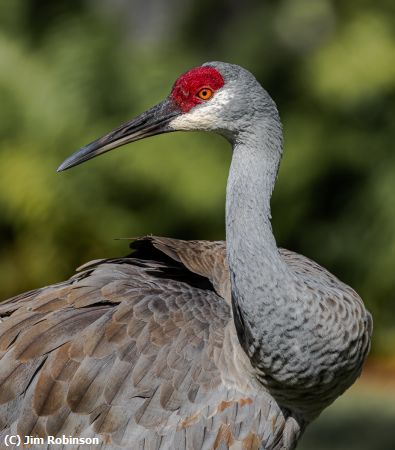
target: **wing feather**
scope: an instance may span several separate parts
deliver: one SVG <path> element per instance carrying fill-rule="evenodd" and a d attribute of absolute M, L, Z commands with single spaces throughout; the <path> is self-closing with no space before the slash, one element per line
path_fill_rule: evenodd
<path fill-rule="evenodd" d="M 196 278 L 188 282 L 188 265 L 206 277 L 214 260 L 198 262 L 196 243 L 189 250 L 184 243 L 176 256 L 176 241 L 163 240 L 154 243 L 177 260 L 175 264 L 130 257 L 125 259 L 96 261 L 87 265 L 67 282 L 21 296 L 2 305 L 0 311 L 4 319 L 0 326 L 0 424 L 3 430 L 16 429 L 22 435 L 69 434 L 75 436 L 100 436 L 104 447 L 110 449 L 120 446 L 147 449 L 254 448 L 264 442 L 267 449 L 280 449 L 282 430 L 287 419 L 286 415 L 268 394 L 258 391 L 246 372 L 239 369 L 248 363 L 237 345 L 229 304 L 219 296 L 214 274 L 213 289 Z"/>

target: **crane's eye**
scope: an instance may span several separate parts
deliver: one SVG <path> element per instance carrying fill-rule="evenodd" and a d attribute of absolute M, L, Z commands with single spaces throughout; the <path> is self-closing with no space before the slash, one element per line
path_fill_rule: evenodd
<path fill-rule="evenodd" d="M 198 97 L 203 100 L 207 100 L 211 98 L 213 94 L 214 93 L 212 89 L 208 87 L 204 87 L 199 90 L 197 94 Z"/>

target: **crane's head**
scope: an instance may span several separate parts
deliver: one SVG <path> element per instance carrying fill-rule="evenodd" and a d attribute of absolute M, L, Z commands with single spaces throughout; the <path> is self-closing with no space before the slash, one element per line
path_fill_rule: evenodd
<path fill-rule="evenodd" d="M 255 116 L 276 115 L 277 111 L 274 103 L 250 72 L 236 65 L 219 62 L 211 62 L 192 69 L 179 77 L 174 84 L 169 96 L 163 101 L 145 112 L 102 137 L 83 147 L 68 158 L 59 166 L 58 171 L 65 170 L 122 145 L 150 136 L 179 130 L 184 131 L 213 131 L 221 134 L 231 141 L 242 131 L 248 129 Z"/>

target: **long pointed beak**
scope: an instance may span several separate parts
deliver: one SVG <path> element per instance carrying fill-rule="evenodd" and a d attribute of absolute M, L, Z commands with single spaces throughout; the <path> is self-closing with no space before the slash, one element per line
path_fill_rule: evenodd
<path fill-rule="evenodd" d="M 151 108 L 137 117 L 126 123 L 102 137 L 81 148 L 69 157 L 58 167 L 57 171 L 60 172 L 75 166 L 111 150 L 131 142 L 139 140 L 149 136 L 174 131 L 169 125 L 172 119 L 182 113 L 181 109 L 178 106 L 172 99 L 168 97 L 162 102 Z"/>

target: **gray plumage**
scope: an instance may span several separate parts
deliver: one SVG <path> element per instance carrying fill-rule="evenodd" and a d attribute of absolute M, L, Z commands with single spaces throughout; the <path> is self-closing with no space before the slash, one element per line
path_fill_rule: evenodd
<path fill-rule="evenodd" d="M 161 132 L 197 129 L 217 132 L 225 136 L 234 148 L 227 188 L 226 213 L 226 250 L 224 242 L 186 241 L 153 237 L 137 239 L 131 244 L 134 251 L 129 257 L 88 263 L 70 280 L 13 298 L 0 305 L 0 429 L 2 434 L 100 436 L 103 449 L 241 449 L 292 450 L 308 424 L 354 382 L 359 375 L 369 349 L 372 326 L 371 318 L 357 294 L 322 267 L 305 257 L 277 247 L 270 224 L 270 200 L 282 151 L 282 129 L 275 104 L 251 74 L 238 66 L 215 62 L 203 66 L 215 68 L 223 77 L 224 85 L 208 100 L 187 111 L 179 111 L 171 98 L 107 136 L 85 147 L 62 164 L 63 170 L 126 142 Z"/>

